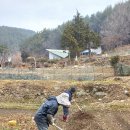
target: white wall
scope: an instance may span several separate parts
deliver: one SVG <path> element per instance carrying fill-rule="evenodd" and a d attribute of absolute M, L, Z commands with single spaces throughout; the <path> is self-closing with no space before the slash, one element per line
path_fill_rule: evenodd
<path fill-rule="evenodd" d="M 49 59 L 60 59 L 62 58 L 50 52 L 49 53 Z"/>

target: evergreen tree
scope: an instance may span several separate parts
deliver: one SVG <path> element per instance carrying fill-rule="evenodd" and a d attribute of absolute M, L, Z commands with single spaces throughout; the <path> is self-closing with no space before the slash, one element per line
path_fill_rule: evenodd
<path fill-rule="evenodd" d="M 7 52 L 8 49 L 6 45 L 0 45 L 0 54 Z"/>
<path fill-rule="evenodd" d="M 22 62 L 26 62 L 26 61 L 29 56 L 29 54 L 25 51 L 23 50 L 21 53 Z"/>
<path fill-rule="evenodd" d="M 95 43 L 92 45 L 98 45 L 96 44 L 100 42 L 99 41 L 96 33 L 92 32 L 89 28 L 88 24 L 85 23 L 83 18 L 81 17 L 79 12 L 77 10 L 77 14 L 75 15 L 73 20 L 66 25 L 62 36 L 62 47 L 65 48 L 69 48 L 70 52 L 72 58 L 76 56 L 76 55 L 79 56 L 80 52 L 81 51 L 88 48 L 92 47 L 88 45 L 90 45 L 90 41 L 91 42 Z"/>

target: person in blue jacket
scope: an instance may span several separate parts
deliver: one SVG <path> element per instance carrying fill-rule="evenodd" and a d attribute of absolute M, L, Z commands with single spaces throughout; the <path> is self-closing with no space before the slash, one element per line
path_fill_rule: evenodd
<path fill-rule="evenodd" d="M 77 90 L 73 87 L 68 90 L 64 92 L 57 96 L 52 96 L 48 98 L 45 102 L 46 103 L 43 103 L 37 111 L 34 117 L 34 119 L 36 123 L 38 130 L 48 130 L 49 125 L 53 125 L 54 123 L 54 117 L 58 110 L 58 106 L 61 105 L 63 106 L 63 113 L 64 113 L 63 117 L 63 121 L 66 121 L 69 114 L 69 108 L 71 104 L 72 97 L 74 93 Z"/>

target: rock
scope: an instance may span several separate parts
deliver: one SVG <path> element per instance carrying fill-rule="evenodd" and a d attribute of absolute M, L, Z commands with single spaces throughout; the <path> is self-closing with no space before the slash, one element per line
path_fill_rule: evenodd
<path fill-rule="evenodd" d="M 16 126 L 17 122 L 16 120 L 12 120 L 8 122 L 8 125 L 11 126 Z"/>
<path fill-rule="evenodd" d="M 25 91 L 27 92 L 31 92 L 30 91 L 27 87 Z"/>
<path fill-rule="evenodd" d="M 0 90 L 0 95 L 4 95 L 3 96 L 5 95 L 3 91 L 4 90 Z"/>
<path fill-rule="evenodd" d="M 40 96 L 42 94 L 39 92 L 34 96 Z"/>
<path fill-rule="evenodd" d="M 61 88 L 57 86 L 54 87 L 55 90 L 59 90 Z"/>
<path fill-rule="evenodd" d="M 77 94 L 77 96 L 82 96 L 86 95 L 86 92 L 84 90 L 81 90 L 75 94 Z"/>
<path fill-rule="evenodd" d="M 104 92 L 96 92 L 94 95 L 99 98 L 102 98 L 108 94 Z"/>
<path fill-rule="evenodd" d="M 97 88 L 93 88 L 92 93 L 96 93 L 98 90 Z"/>
<path fill-rule="evenodd" d="M 129 91 L 125 89 L 124 92 L 125 95 L 130 96 L 130 95 Z"/>

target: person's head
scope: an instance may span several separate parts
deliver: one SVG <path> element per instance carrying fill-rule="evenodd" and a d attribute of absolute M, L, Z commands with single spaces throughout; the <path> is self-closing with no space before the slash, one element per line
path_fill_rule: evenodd
<path fill-rule="evenodd" d="M 75 93 L 76 91 L 76 87 L 71 87 L 70 89 L 71 93 Z"/>
<path fill-rule="evenodd" d="M 70 103 L 69 98 L 69 94 L 65 93 L 61 93 L 60 95 L 56 96 L 57 102 L 61 105 L 68 107 L 72 104 Z"/>

